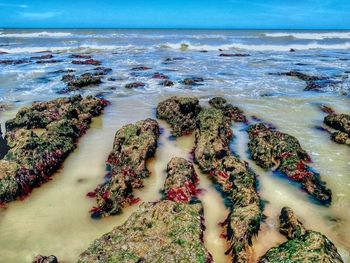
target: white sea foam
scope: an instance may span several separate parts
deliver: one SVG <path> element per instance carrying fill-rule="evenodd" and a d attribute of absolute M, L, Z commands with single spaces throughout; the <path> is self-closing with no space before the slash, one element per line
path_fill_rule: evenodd
<path fill-rule="evenodd" d="M 333 32 L 313 33 L 306 33 L 290 32 L 286 32 L 284 33 L 264 33 L 263 36 L 268 37 L 288 37 L 298 39 L 312 39 L 316 40 L 331 39 L 350 39 L 350 32 Z"/>
<path fill-rule="evenodd" d="M 317 42 L 306 44 L 300 44 L 278 45 L 256 45 L 236 43 L 231 44 L 219 45 L 198 45 L 184 42 L 182 43 L 167 43 L 160 45 L 156 46 L 157 48 L 184 49 L 186 44 L 188 50 L 201 50 L 216 51 L 220 49 L 224 51 L 237 50 L 241 50 L 264 51 L 288 51 L 291 49 L 301 50 L 320 49 L 332 50 L 343 49 L 350 49 L 350 42 L 339 44 L 321 44 Z"/>
<path fill-rule="evenodd" d="M 4 37 L 23 38 L 28 38 L 45 37 L 62 37 L 71 36 L 72 34 L 73 33 L 65 32 L 48 32 L 44 31 L 42 32 L 24 33 L 0 33 L 0 37 Z"/>

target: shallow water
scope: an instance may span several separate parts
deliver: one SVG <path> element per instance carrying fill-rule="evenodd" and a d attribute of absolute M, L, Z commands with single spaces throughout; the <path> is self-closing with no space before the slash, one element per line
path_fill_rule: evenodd
<path fill-rule="evenodd" d="M 1 46 L 0 50 L 11 49 L 24 52 L 0 55 L 0 59 L 24 58 L 38 55 L 31 52 L 42 43 L 49 47 L 59 47 L 65 51 L 52 54 L 65 62 L 53 64 L 0 65 L 0 104 L 8 104 L 8 109 L 0 112 L 0 124 L 13 117 L 18 108 L 38 100 L 47 100 L 62 96 L 55 92 L 64 87 L 60 79 L 62 75 L 49 73 L 59 69 L 74 68 L 80 73 L 93 68 L 89 66 L 72 65 L 68 57 L 71 53 L 69 41 L 77 41 L 78 51 L 90 52 L 93 57 L 102 61 L 103 65 L 113 69 L 111 75 L 118 80 L 112 82 L 105 79 L 101 86 L 82 91 L 83 95 L 101 93 L 113 103 L 106 109 L 103 116 L 94 120 L 92 126 L 79 142 L 79 146 L 66 160 L 62 169 L 52 177 L 51 181 L 34 190 L 26 200 L 9 203 L 6 209 L 0 210 L 0 248 L 1 262 L 30 262 L 35 254 L 54 254 L 64 262 L 74 262 L 79 254 L 86 249 L 91 242 L 116 226 L 122 224 L 138 205 L 123 210 L 123 214 L 100 220 L 92 220 L 88 212 L 94 204 L 94 200 L 87 198 L 86 194 L 102 182 L 105 171 L 105 161 L 112 147 L 115 131 L 125 124 L 149 117 L 155 118 L 155 108 L 158 102 L 172 95 L 188 95 L 200 97 L 202 105 L 213 95 L 225 96 L 233 104 L 241 107 L 248 116 L 256 116 L 267 122 L 273 123 L 281 130 L 297 137 L 314 161 L 312 165 L 334 193 L 331 207 L 323 207 L 314 203 L 294 184 L 258 167 L 247 158 L 247 134 L 243 125 L 237 124 L 232 125 L 235 136 L 231 148 L 248 162 L 259 175 L 259 191 L 263 199 L 267 201 L 264 213 L 267 217 L 254 244 L 255 258 L 259 258 L 269 248 L 286 240 L 278 232 L 278 214 L 283 206 L 291 206 L 308 228 L 322 232 L 336 244 L 345 262 L 350 262 L 350 147 L 333 143 L 328 134 L 315 129 L 314 125 L 321 125 L 324 115 L 318 108 L 319 103 L 330 105 L 338 112 L 350 113 L 349 96 L 339 95 L 339 90 L 349 90 L 349 52 L 345 45 L 347 33 L 342 32 L 342 38 L 328 39 L 332 35 L 316 32 L 281 39 L 281 35 L 265 36 L 260 34 L 278 34 L 274 32 L 152 32 L 100 32 L 92 31 L 84 34 L 74 31 L 69 35 L 57 35 L 39 36 L 37 31 L 13 32 L 4 31 L 3 34 L 21 34 L 3 37 L 0 33 L 0 43 L 10 43 L 6 48 Z M 160 122 L 163 129 L 156 155 L 147 165 L 153 174 L 145 182 L 145 187 L 135 192 L 144 202 L 158 200 L 161 196 L 159 190 L 164 186 L 166 164 L 172 156 L 188 158 L 193 146 L 193 135 L 174 140 L 170 138 L 170 131 L 166 123 Z M 206 176 L 198 172 L 203 193 L 199 197 L 203 202 L 206 224 L 205 239 L 206 245 L 217 263 L 226 262 L 224 240 L 219 237 L 220 229 L 217 224 L 225 219 L 227 212 L 220 196 Z M 319 41 L 318 45 L 332 44 L 343 45 L 342 49 L 323 49 L 305 50 L 292 53 L 278 49 L 265 51 L 232 47 L 227 52 L 248 52 L 251 57 L 233 58 L 221 58 L 216 48 L 230 42 L 246 39 L 250 37 L 245 44 L 290 46 Z M 303 92 L 305 82 L 285 76 L 271 76 L 266 73 L 285 71 L 292 69 L 339 78 L 342 84 L 323 93 Z M 150 78 L 156 71 L 168 74 L 176 84 L 170 88 L 161 87 L 158 80 Z M 177 81 L 189 76 L 200 76 L 206 78 L 202 86 L 186 87 Z M 129 81 L 143 81 L 147 85 L 143 88 L 128 91 L 122 86 Z M 150 66 L 152 70 L 133 75 L 130 69 L 139 65 Z M 178 43 L 184 39 L 195 44 L 186 51 L 180 51 Z M 128 43 L 133 46 L 113 47 L 103 47 L 113 41 L 123 45 Z M 167 57 L 183 57 L 186 59 L 163 64 Z M 171 47 L 155 48 L 166 43 Z M 197 52 L 201 49 L 208 49 L 207 53 Z M 252 40 L 258 34 L 259 39 Z"/>

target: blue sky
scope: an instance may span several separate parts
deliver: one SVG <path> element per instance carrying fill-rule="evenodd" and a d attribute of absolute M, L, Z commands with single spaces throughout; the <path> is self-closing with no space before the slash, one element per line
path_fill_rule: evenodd
<path fill-rule="evenodd" d="M 252 28 L 309 29 L 350 29 L 350 0 L 250 0 L 246 1 L 240 0 L 180 0 L 176 1 L 166 0 L 132 0 L 122 1 L 60 0 L 51 0 L 41 1 L 37 0 L 21 1 L 14 0 L 10 1 L 0 0 L 0 27 L 15 27 L 20 28 L 24 27 L 51 28 L 82 27 L 93 28 L 99 27 L 116 28 Z"/>

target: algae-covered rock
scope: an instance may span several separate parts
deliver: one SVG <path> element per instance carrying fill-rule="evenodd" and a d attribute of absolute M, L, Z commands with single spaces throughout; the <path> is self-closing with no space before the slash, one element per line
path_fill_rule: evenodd
<path fill-rule="evenodd" d="M 178 202 L 182 202 L 186 203 L 192 200 L 196 197 L 197 192 L 196 187 L 198 183 L 198 179 L 192 164 L 186 160 L 182 158 L 175 158 L 177 157 L 171 159 L 167 166 L 167 177 L 164 184 L 164 192 L 166 199 Z"/>
<path fill-rule="evenodd" d="M 92 117 L 100 115 L 109 102 L 92 96 L 84 98 L 80 96 L 58 99 L 52 101 L 35 103 L 30 107 L 21 108 L 15 118 L 6 122 L 6 134 L 5 136 L 9 150 L 0 162 L 0 202 L 6 202 L 14 200 L 18 197 L 23 197 L 29 194 L 32 189 L 47 181 L 50 176 L 59 168 L 69 153 L 75 149 L 78 138 L 83 135 L 88 128 Z M 35 133 L 36 128 L 42 130 L 40 134 Z"/>
<path fill-rule="evenodd" d="M 97 198 L 97 207 L 93 208 L 92 211 L 94 217 L 113 215 L 120 212 L 121 208 L 131 204 L 137 201 L 133 196 L 133 189 L 143 187 L 142 179 L 149 177 L 149 172 L 146 166 L 146 161 L 154 155 L 157 146 L 157 142 L 159 135 L 159 127 L 157 122 L 152 119 L 148 119 L 132 124 L 126 125 L 116 132 L 113 149 L 108 158 L 107 165 L 109 172 L 106 177 L 106 181 L 93 192 L 88 195 Z"/>
<path fill-rule="evenodd" d="M 40 255 L 36 256 L 32 262 L 33 263 L 58 263 L 58 261 L 56 257 L 52 255 L 48 256 L 45 256 Z"/>
<path fill-rule="evenodd" d="M 62 77 L 62 82 L 63 80 L 67 84 L 67 88 L 62 91 L 63 92 L 67 92 L 77 90 L 88 86 L 101 84 L 102 83 L 100 74 L 86 73 L 85 73 L 78 77 L 74 75 L 69 74 Z"/>
<path fill-rule="evenodd" d="M 228 242 L 229 248 L 227 252 L 232 258 L 232 262 L 249 262 L 251 255 L 252 237 L 257 234 L 263 216 L 260 198 L 256 190 L 256 174 L 248 167 L 247 163 L 241 161 L 236 157 L 231 154 L 229 144 L 232 137 L 232 132 L 230 126 L 232 120 L 231 116 L 225 114 L 225 106 L 226 101 L 221 98 L 210 101 L 214 108 L 203 109 L 199 114 L 197 119 L 196 140 L 196 145 L 194 153 L 195 160 L 198 164 L 202 171 L 207 172 L 218 185 L 226 199 L 230 212 L 227 218 L 222 225 L 224 228 L 223 235 Z"/>
<path fill-rule="evenodd" d="M 162 263 L 173 262 L 187 262 L 192 263 L 205 262 L 211 262 L 211 256 L 205 248 L 202 239 L 203 231 L 202 218 L 203 208 L 200 203 L 192 204 L 179 203 L 167 200 L 159 202 L 144 204 L 134 213 L 128 219 L 123 225 L 115 228 L 110 232 L 95 240 L 87 250 L 79 256 L 78 263 L 90 263 L 94 262 L 113 263 L 121 262 L 126 263 L 151 262 L 158 262 Z"/>
<path fill-rule="evenodd" d="M 215 97 L 211 99 L 210 98 L 209 103 L 210 105 L 215 108 L 223 110 L 224 114 L 231 119 L 236 122 L 247 122 L 246 116 L 244 115 L 242 110 L 237 107 L 232 105 L 232 104 L 227 103 L 226 99 L 225 99 L 221 97 Z"/>
<path fill-rule="evenodd" d="M 165 197 L 167 200 L 142 204 L 137 211 L 132 214 L 124 224 L 114 229 L 93 242 L 87 250 L 80 255 L 77 263 L 90 263 L 94 262 L 113 263 L 119 262 L 128 263 L 150 262 L 169 263 L 167 262 L 209 263 L 213 262 L 212 257 L 206 249 L 203 242 L 204 221 L 202 204 L 198 201 L 194 202 L 197 180 L 194 171 L 193 165 L 189 162 L 182 158 L 174 158 L 168 163 L 167 170 L 167 177 L 164 188 L 164 192 L 168 193 L 173 189 L 188 189 L 188 194 L 185 199 L 181 198 L 176 198 L 172 195 L 166 194 Z M 193 184 L 190 188 L 187 183 Z"/>
<path fill-rule="evenodd" d="M 1 129 L 1 123 L 0 126 L 0 160 L 5 156 L 8 151 L 8 146 L 6 141 L 3 137 Z"/>
<path fill-rule="evenodd" d="M 184 134 L 187 134 L 191 132 L 195 129 L 196 118 L 200 110 L 199 102 L 197 98 L 187 98 L 189 97 L 183 98 L 174 96 L 159 103 L 157 107 L 157 118 L 165 120 L 171 125 L 172 131 L 173 136 L 180 136 Z"/>
<path fill-rule="evenodd" d="M 347 142 L 350 146 L 350 142 L 348 140 L 350 136 L 350 115 L 346 114 L 341 114 L 331 113 L 324 118 L 324 123 L 330 127 L 339 131 L 331 134 L 331 139 L 336 142 L 342 144 L 346 144 Z"/>
<path fill-rule="evenodd" d="M 331 190 L 326 187 L 324 182 L 320 181 L 320 176 L 307 165 L 311 160 L 307 152 L 303 149 L 298 141 L 295 137 L 267 127 L 266 125 L 259 123 L 250 126 L 248 130 L 249 138 L 250 140 L 248 144 L 252 159 L 260 166 L 264 168 L 270 168 L 276 165 L 276 169 L 284 174 L 293 181 L 300 182 L 304 190 L 312 196 L 322 203 L 328 205 L 331 201 Z"/>
<path fill-rule="evenodd" d="M 211 108 L 207 109 L 203 109 L 199 114 L 197 118 L 197 127 L 195 135 L 196 142 L 196 146 L 194 152 L 195 160 L 199 165 L 201 169 L 205 172 L 209 172 L 214 169 L 219 165 L 219 160 L 226 156 L 230 155 L 229 142 L 232 137 L 232 133 L 228 119 L 225 116 L 222 110 Z"/>
<path fill-rule="evenodd" d="M 277 263 L 286 262 L 290 263 L 313 262 L 343 263 L 343 261 L 337 251 L 337 249 L 331 241 L 325 236 L 318 232 L 305 229 L 300 221 L 296 217 L 293 211 L 289 208 L 286 207 L 282 209 L 280 219 L 280 230 L 289 240 L 280 245 L 269 250 L 267 252 L 259 261 L 261 263 Z"/>

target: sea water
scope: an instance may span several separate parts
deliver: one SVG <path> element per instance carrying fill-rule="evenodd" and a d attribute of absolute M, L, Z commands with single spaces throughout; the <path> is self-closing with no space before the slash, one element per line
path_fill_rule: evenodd
<path fill-rule="evenodd" d="M 309 152 L 313 160 L 312 166 L 332 190 L 333 198 L 331 207 L 324 207 L 315 203 L 293 183 L 260 168 L 250 161 L 247 151 L 247 134 L 244 125 L 234 123 L 232 127 L 235 137 L 230 147 L 258 173 L 259 194 L 266 202 L 264 213 L 268 218 L 262 223 L 258 237 L 254 241 L 253 263 L 270 248 L 284 241 L 284 237 L 278 232 L 278 216 L 282 206 L 291 206 L 307 228 L 322 232 L 337 246 L 345 262 L 350 262 L 350 147 L 343 145 L 338 145 L 331 141 L 328 134 L 313 128 L 321 124 L 325 115 L 319 109 L 319 104 L 331 105 L 337 112 L 350 113 L 349 95 L 350 81 L 350 31 L 276 31 L 182 30 L 17 30 L 2 29 L 0 33 L 0 53 L 0 60 L 28 59 L 33 62 L 16 65 L 0 64 L 0 124 L 13 117 L 18 109 L 35 101 L 44 101 L 68 95 L 57 93 L 65 86 L 61 79 L 63 74 L 52 73 L 62 69 L 75 69 L 77 74 L 90 70 L 95 66 L 71 64 L 70 54 L 90 54 L 93 58 L 101 61 L 103 66 L 113 69 L 100 86 L 85 89 L 71 94 L 102 95 L 113 103 L 105 109 L 104 115 L 95 119 L 87 133 L 80 140 L 77 149 L 68 157 L 63 166 L 47 183 L 34 190 L 28 198 L 8 204 L 6 209 L 0 209 L 0 248 L 1 262 L 30 262 L 36 254 L 54 254 L 63 262 L 75 262 L 79 254 L 85 250 L 93 240 L 117 226 L 123 224 L 138 205 L 124 209 L 122 214 L 98 220 L 91 219 L 89 211 L 96 203 L 85 195 L 102 182 L 105 171 L 105 162 L 112 147 L 115 131 L 123 125 L 150 117 L 155 118 L 155 108 L 157 103 L 173 95 L 198 97 L 203 105 L 213 96 L 224 96 L 231 103 L 240 107 L 249 116 L 255 116 L 298 138 L 303 148 Z M 142 202 L 159 200 L 166 175 L 166 163 L 174 156 L 187 158 L 194 145 L 194 135 L 171 139 L 169 126 L 161 120 L 162 132 L 155 157 L 147 163 L 152 175 L 144 181 L 145 187 L 135 192 Z M 199 172 L 201 193 L 199 197 L 203 203 L 206 223 L 205 243 L 217 263 L 227 262 L 225 242 L 220 236 L 221 230 L 218 224 L 224 220 L 228 212 L 221 197 L 208 178 Z M 337 84 L 326 88 L 323 93 L 303 91 L 306 82 L 291 77 L 269 74 L 289 71 L 296 70 L 310 74 L 324 76 L 337 80 Z M 30 57 L 43 55 L 42 51 L 51 51 L 54 58 L 63 62 L 49 64 L 37 64 Z M 151 78 L 154 72 L 164 73 L 176 84 L 171 87 L 163 87 L 158 79 Z M 196 86 L 184 86 L 180 81 L 187 77 L 204 77 L 204 82 Z M 124 88 L 124 84 L 135 81 L 144 82 L 145 87 L 129 90 Z M 220 57 L 220 53 L 238 53 L 251 55 L 246 57 Z M 147 66 L 152 70 L 137 72 L 130 69 L 139 66 Z M 168 62 L 166 58 L 182 58 Z M 288 52 L 292 47 L 297 52 Z M 109 76 L 115 80 L 108 81 Z"/>

